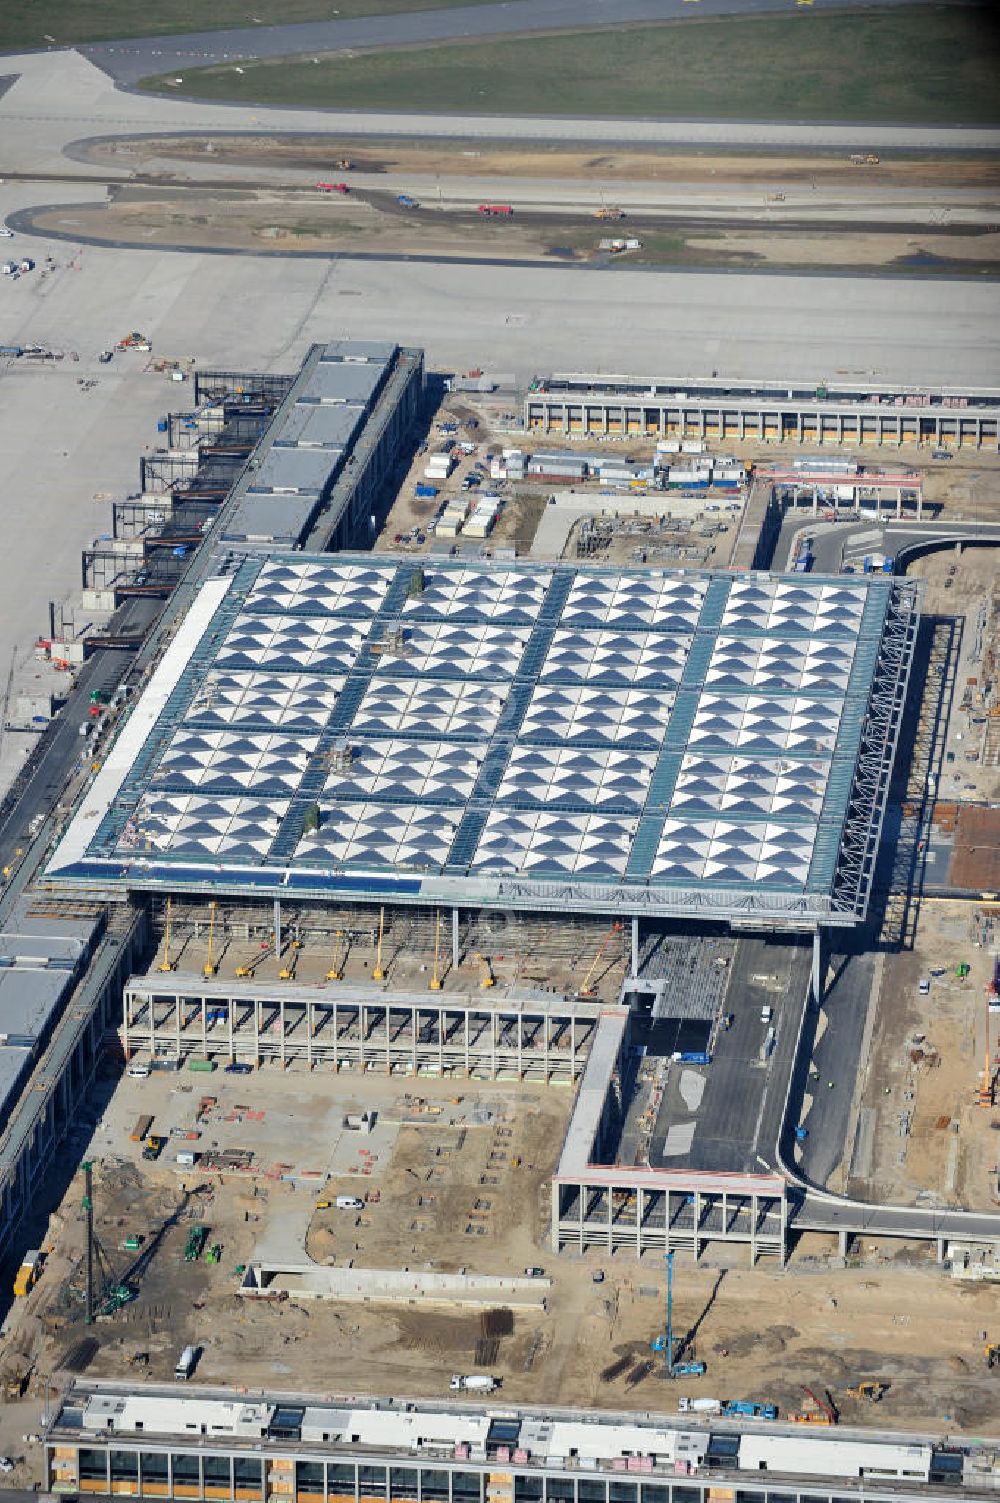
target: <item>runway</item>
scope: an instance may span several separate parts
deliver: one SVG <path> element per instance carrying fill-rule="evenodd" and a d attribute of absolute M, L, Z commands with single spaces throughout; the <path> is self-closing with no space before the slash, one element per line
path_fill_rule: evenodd
<path fill-rule="evenodd" d="M 361 138 L 564 143 L 568 145 L 688 147 L 775 150 L 855 150 L 969 153 L 1000 150 L 1000 130 L 861 124 L 834 125 L 793 123 L 629 120 L 534 116 L 516 117 L 296 109 L 204 103 L 189 99 L 123 92 L 98 66 L 76 51 L 9 56 L 1 66 L 17 78 L 0 96 L 0 126 L 4 141 L 4 168 L 13 171 L 65 171 L 65 147 L 96 136 L 204 132 L 328 134 L 342 140 Z"/>
<path fill-rule="evenodd" d="M 788 15 L 794 8 L 790 0 L 699 0 L 696 7 L 690 0 L 508 0 L 498 3 L 344 20 L 335 20 L 279 26 L 260 26 L 81 45 L 80 51 L 122 84 L 131 84 L 148 75 L 176 69 L 261 58 L 365 48 L 387 48 L 558 30 L 709 18 L 746 13 Z M 866 0 L 812 0 L 812 10 L 861 8 Z M 889 4 L 906 4 L 909 0 L 880 0 Z"/>

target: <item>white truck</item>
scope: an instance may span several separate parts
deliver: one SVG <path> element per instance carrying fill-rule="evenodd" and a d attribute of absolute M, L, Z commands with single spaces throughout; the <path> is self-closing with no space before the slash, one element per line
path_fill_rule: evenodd
<path fill-rule="evenodd" d="M 721 1400 L 707 1397 L 681 1397 L 678 1402 L 678 1414 L 687 1414 L 721 1415 L 723 1407 Z"/>
<path fill-rule="evenodd" d="M 450 1390 L 459 1390 L 489 1393 L 500 1387 L 501 1380 L 491 1375 L 479 1375 L 475 1374 L 467 1375 L 457 1374 L 450 1377 Z"/>

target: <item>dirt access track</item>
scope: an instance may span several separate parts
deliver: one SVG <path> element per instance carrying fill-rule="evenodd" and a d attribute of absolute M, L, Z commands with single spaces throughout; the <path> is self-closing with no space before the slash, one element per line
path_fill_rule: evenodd
<path fill-rule="evenodd" d="M 382 140 L 370 147 L 344 136 L 192 134 L 102 138 L 79 143 L 72 151 L 73 159 L 97 165 L 147 167 L 151 163 L 197 163 L 203 166 L 334 172 L 338 160 L 351 160 L 353 171 L 367 174 L 422 173 L 458 177 L 496 176 L 500 177 L 567 178 L 711 185 L 771 183 L 774 179 L 858 188 L 877 186 L 995 189 L 1000 183 L 1000 162 L 993 158 L 911 156 L 881 159 L 877 165 L 857 166 L 841 153 L 787 155 L 777 152 L 712 153 L 692 148 L 595 153 L 539 143 L 530 147 L 489 145 L 476 141 L 450 143 Z"/>

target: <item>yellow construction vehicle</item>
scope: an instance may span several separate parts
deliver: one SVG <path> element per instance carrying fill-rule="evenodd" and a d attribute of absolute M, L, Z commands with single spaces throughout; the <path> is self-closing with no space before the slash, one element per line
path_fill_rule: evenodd
<path fill-rule="evenodd" d="M 440 955 L 440 931 L 441 923 L 440 912 L 438 909 L 435 920 L 435 934 L 434 963 L 432 977 L 429 983 L 429 989 L 436 991 L 441 989 L 442 985 L 439 963 Z"/>
<path fill-rule="evenodd" d="M 380 907 L 376 961 L 372 971 L 372 979 L 378 981 L 384 980 L 386 974 L 382 962 L 382 949 L 384 933 L 384 906 Z"/>
<path fill-rule="evenodd" d="M 274 954 L 274 943 L 272 939 L 262 945 L 260 951 L 249 960 L 235 967 L 234 974 L 237 979 L 253 979 L 257 968 Z"/>
<path fill-rule="evenodd" d="M 1000 1343 L 993 1343 L 984 1345 L 984 1354 L 987 1366 L 990 1369 L 1000 1367 Z"/>
<path fill-rule="evenodd" d="M 595 212 L 595 217 L 601 220 L 619 221 L 625 218 L 625 211 L 616 206 L 602 206 L 602 208 Z"/>
<path fill-rule="evenodd" d="M 852 1397 L 865 1400 L 873 1404 L 880 1402 L 890 1387 L 889 1383 L 879 1380 L 863 1380 L 856 1385 L 848 1388 L 847 1393 Z"/>
<path fill-rule="evenodd" d="M 298 954 L 302 947 L 301 941 L 293 940 L 289 947 L 289 955 L 285 962 L 278 971 L 278 979 L 286 981 L 294 980 L 297 966 Z"/>
<path fill-rule="evenodd" d="M 167 901 L 164 940 L 164 958 L 158 968 L 160 972 L 165 973 L 173 971 L 176 967 L 176 963 L 170 959 L 170 950 L 172 919 L 172 900 L 168 897 Z"/>
<path fill-rule="evenodd" d="M 217 903 L 213 900 L 210 904 L 210 915 L 207 954 L 207 958 L 203 968 L 203 974 L 207 980 L 216 975 L 218 967 L 214 960 L 213 948 L 214 944 L 214 928 Z"/>
<path fill-rule="evenodd" d="M 474 957 L 484 968 L 484 972 L 480 982 L 480 987 L 486 989 L 494 987 L 496 983 L 496 979 L 491 960 L 487 957 L 477 953 Z"/>
<path fill-rule="evenodd" d="M 343 979 L 344 969 L 346 962 L 346 951 L 341 953 L 341 941 L 343 937 L 343 931 L 339 929 L 335 931 L 333 948 L 330 968 L 326 971 L 325 981 L 339 981 Z"/>

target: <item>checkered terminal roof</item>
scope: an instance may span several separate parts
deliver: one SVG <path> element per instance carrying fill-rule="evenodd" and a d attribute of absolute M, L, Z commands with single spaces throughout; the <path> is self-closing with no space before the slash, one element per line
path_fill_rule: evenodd
<path fill-rule="evenodd" d="M 401 900 L 671 913 L 698 905 L 706 917 L 735 912 L 748 900 L 797 922 L 835 915 L 838 859 L 888 622 L 900 604 L 895 581 L 509 565 L 362 555 L 231 559 L 214 580 L 183 646 L 172 644 L 51 861 L 50 880 L 206 890 L 394 896 Z"/>

